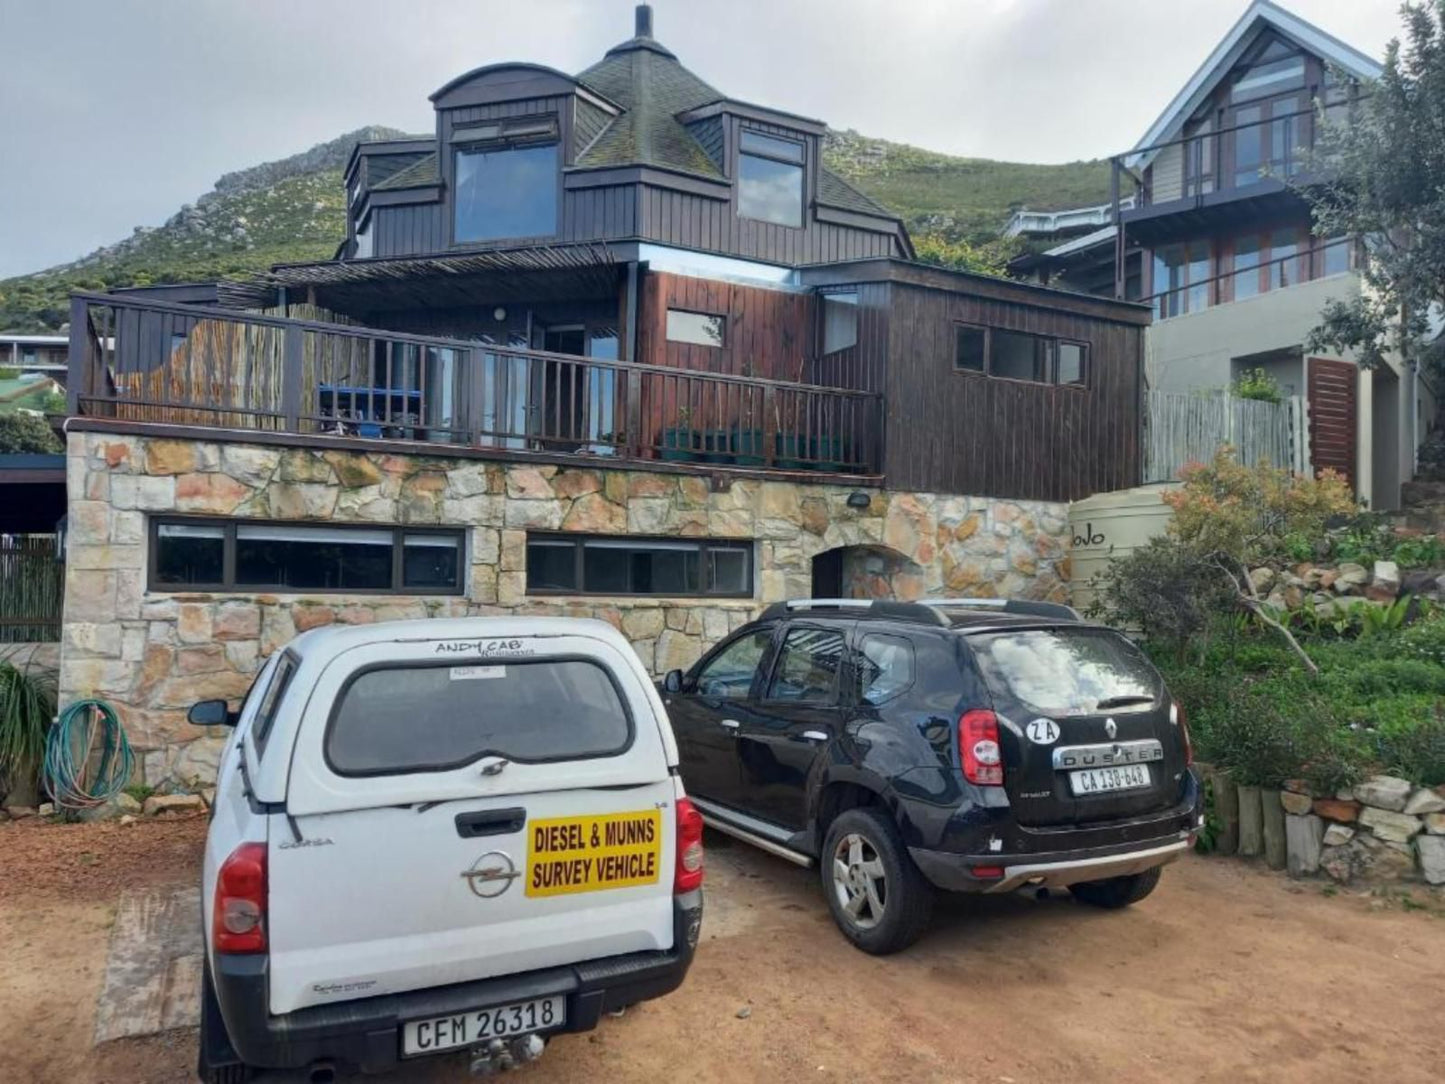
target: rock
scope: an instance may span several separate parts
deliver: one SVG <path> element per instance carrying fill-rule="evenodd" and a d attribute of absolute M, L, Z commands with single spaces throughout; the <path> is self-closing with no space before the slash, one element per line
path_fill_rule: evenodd
<path fill-rule="evenodd" d="M 1325 829 L 1322 841 L 1323 845 L 1327 847 L 1341 846 L 1349 842 L 1355 835 L 1355 829 L 1339 824 L 1331 824 Z"/>
<path fill-rule="evenodd" d="M 1313 577 L 1315 586 L 1327 590 L 1334 586 L 1338 578 L 1339 572 L 1333 569 L 1324 569 L 1322 570 L 1316 570 L 1317 575 Z M 1307 576 L 1307 582 L 1311 578 Z"/>
<path fill-rule="evenodd" d="M 1324 830 L 1322 818 L 1310 814 L 1287 816 L 1285 825 L 1287 844 L 1287 870 L 1292 877 L 1316 873 L 1319 869 Z"/>
<path fill-rule="evenodd" d="M 1324 846 L 1322 850 L 1319 866 L 1331 879 L 1341 883 L 1348 883 L 1362 867 L 1360 854 L 1353 844 Z"/>
<path fill-rule="evenodd" d="M 1371 587 L 1387 590 L 1392 598 L 1399 593 L 1401 582 L 1400 571 L 1397 562 L 1377 559 L 1374 563 Z"/>
<path fill-rule="evenodd" d="M 1365 805 L 1396 812 L 1403 810 L 1414 789 L 1408 780 L 1390 776 L 1378 775 L 1356 786 L 1353 791 L 1354 798 Z"/>
<path fill-rule="evenodd" d="M 1432 789 L 1426 788 L 1420 788 L 1413 793 L 1403 808 L 1404 813 L 1410 815 L 1420 815 L 1445 812 L 1445 798 Z"/>
<path fill-rule="evenodd" d="M 1356 563 L 1348 562 L 1339 564 L 1335 581 L 1335 588 L 1338 593 L 1345 593 L 1339 588 L 1342 583 L 1348 588 L 1355 587 L 1361 587 L 1370 581 L 1370 573 L 1362 566 Z M 1396 575 L 1398 583 L 1398 569 Z"/>
<path fill-rule="evenodd" d="M 1338 797 L 1330 799 L 1317 799 L 1313 802 L 1312 807 L 1314 813 L 1328 820 L 1348 823 L 1352 823 L 1357 819 L 1361 805 L 1350 797 L 1342 798 Z"/>
<path fill-rule="evenodd" d="M 204 812 L 205 806 L 203 799 L 198 795 L 153 795 L 144 802 L 143 811 L 146 816 L 156 816 L 168 813 Z"/>
<path fill-rule="evenodd" d="M 1371 807 L 1365 807 L 1359 818 L 1359 824 L 1363 827 L 1369 828 L 1376 838 L 1388 842 L 1406 844 L 1421 831 L 1423 824 L 1420 818 Z"/>
<path fill-rule="evenodd" d="M 56 812 L 56 808 L 53 803 L 47 802 L 41 804 L 36 811 L 38 816 L 43 817 L 47 817 L 54 816 Z"/>
<path fill-rule="evenodd" d="M 1280 802 L 1286 813 L 1298 816 L 1310 814 L 1313 806 L 1313 801 L 1310 795 L 1286 790 L 1280 792 Z"/>
<path fill-rule="evenodd" d="M 1426 831 L 1432 835 L 1445 835 L 1445 813 L 1434 813 L 1425 815 L 1424 819 Z"/>
<path fill-rule="evenodd" d="M 142 813 L 143 809 L 141 802 L 123 790 L 112 799 L 112 803 L 121 814 L 137 815 Z"/>
<path fill-rule="evenodd" d="M 1258 567 L 1249 572 L 1249 581 L 1256 594 L 1265 592 L 1276 581 L 1276 574 L 1274 570 L 1268 567 Z"/>
<path fill-rule="evenodd" d="M 744 1020 L 750 1018 L 752 1011 L 750 1007 L 745 1006 L 737 1010 L 736 1015 L 735 1013 L 736 1018 Z"/>
<path fill-rule="evenodd" d="M 128 827 L 137 823 L 137 819 L 135 816 L 127 814 L 122 816 L 119 820 L 119 824 L 123 827 Z"/>
<path fill-rule="evenodd" d="M 1445 837 L 1435 836 L 1424 836 L 1417 841 L 1416 846 L 1420 862 L 1420 866 L 1426 881 L 1433 885 L 1445 884 Z"/>
<path fill-rule="evenodd" d="M 1242 856 L 1252 857 L 1260 855 L 1263 851 L 1262 818 L 1262 806 L 1259 787 L 1241 784 L 1237 788 L 1239 807 L 1239 841 L 1237 853 Z"/>
<path fill-rule="evenodd" d="M 1270 789 L 1261 789 L 1263 851 L 1266 863 L 1269 868 L 1277 870 L 1285 869 L 1287 865 L 1287 845 L 1283 807 L 1279 799 L 1280 792 Z"/>

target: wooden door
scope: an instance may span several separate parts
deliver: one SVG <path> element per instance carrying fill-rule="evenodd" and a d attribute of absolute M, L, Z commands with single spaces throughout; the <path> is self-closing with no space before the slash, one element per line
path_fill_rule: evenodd
<path fill-rule="evenodd" d="M 1356 483 L 1355 469 L 1357 454 L 1357 394 L 1358 368 L 1354 363 L 1320 358 L 1308 358 L 1307 378 L 1311 463 L 1316 473 L 1329 467 L 1344 476 L 1354 489 Z"/>

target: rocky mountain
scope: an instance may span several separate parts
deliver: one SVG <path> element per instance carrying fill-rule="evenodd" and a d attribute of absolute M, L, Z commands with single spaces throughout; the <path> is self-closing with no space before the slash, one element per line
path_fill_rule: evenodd
<path fill-rule="evenodd" d="M 344 234 L 344 197 L 341 172 L 356 142 L 405 136 L 395 129 L 367 126 L 283 159 L 225 175 L 207 192 L 157 227 L 136 227 L 130 236 L 71 262 L 27 275 L 0 281 L 0 329 L 37 332 L 58 330 L 68 319 L 68 295 L 72 290 L 204 280 L 242 275 L 278 263 L 330 258 Z M 1107 163 L 1098 161 L 1051 165 L 1033 165 L 951 156 L 844 131 L 828 134 L 824 154 L 830 167 L 902 217 L 917 238 L 932 237 L 969 246 L 989 243 L 1014 207 L 1048 208 L 1103 201 L 1108 193 Z M 994 246 L 989 257 L 996 262 L 1005 253 Z"/>

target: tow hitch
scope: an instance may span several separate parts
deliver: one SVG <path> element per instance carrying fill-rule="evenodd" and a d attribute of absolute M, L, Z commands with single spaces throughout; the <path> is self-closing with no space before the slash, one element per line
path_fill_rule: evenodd
<path fill-rule="evenodd" d="M 545 1050 L 545 1041 L 537 1034 L 531 1033 L 505 1040 L 500 1038 L 493 1039 L 484 1044 L 471 1048 L 469 1053 L 471 1074 L 477 1076 L 490 1076 L 500 1071 L 513 1069 L 537 1059 Z"/>

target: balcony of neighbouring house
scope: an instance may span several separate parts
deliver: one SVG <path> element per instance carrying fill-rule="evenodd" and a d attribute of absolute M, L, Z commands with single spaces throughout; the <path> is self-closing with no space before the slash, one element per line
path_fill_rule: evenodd
<path fill-rule="evenodd" d="M 1351 104 L 1344 99 L 1325 105 L 1323 115 L 1302 98 L 1289 98 L 1248 104 L 1195 122 L 1180 137 L 1137 148 L 1112 159 L 1115 183 L 1121 194 L 1118 216 L 1130 240 L 1148 245 L 1308 212 L 1308 205 L 1301 189 L 1327 175 L 1327 163 L 1317 148 L 1324 122 L 1335 122 L 1347 115 Z"/>
<path fill-rule="evenodd" d="M 519 459 L 655 461 L 693 470 L 739 469 L 856 477 L 879 475 L 882 396 L 876 392 L 625 361 L 587 347 L 586 333 L 543 341 L 559 349 L 394 331 L 364 325 L 215 307 L 201 307 L 106 294 L 80 293 L 72 297 L 68 388 L 71 412 L 96 427 L 202 428 L 283 443 L 395 443 L 400 451 L 472 453 Z M 809 371 L 807 359 L 798 360 L 796 372 Z"/>

